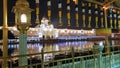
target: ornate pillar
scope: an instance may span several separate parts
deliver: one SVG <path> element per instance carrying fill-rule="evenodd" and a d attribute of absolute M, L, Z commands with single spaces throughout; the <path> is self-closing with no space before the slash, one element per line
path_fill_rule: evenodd
<path fill-rule="evenodd" d="M 27 0 L 17 0 L 17 1 L 14 7 L 13 8 L 15 15 L 15 22 L 20 33 L 19 36 L 19 55 L 21 55 L 19 58 L 19 66 L 24 66 L 28 64 L 27 55 L 26 57 L 27 51 L 27 29 L 28 31 L 30 24 L 31 26 L 31 15 L 32 9 L 29 8 L 29 4 Z"/>
<path fill-rule="evenodd" d="M 2 68 L 8 68 L 8 64 L 6 56 L 7 58 L 8 56 L 8 31 L 7 18 L 7 0 L 3 0 L 3 13 L 4 11 L 3 18 L 3 57 L 4 57 L 3 61 Z"/>

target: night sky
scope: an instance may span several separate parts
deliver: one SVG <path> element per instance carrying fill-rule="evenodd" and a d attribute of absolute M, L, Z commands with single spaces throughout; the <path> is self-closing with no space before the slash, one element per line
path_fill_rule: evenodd
<path fill-rule="evenodd" d="M 75 14 L 75 5 L 73 1 L 72 3 L 72 0 L 71 1 L 70 5 L 71 9 L 70 14 L 71 12 L 71 21 L 70 19 L 71 23 L 71 26 L 67 26 L 67 11 L 66 7 L 67 9 L 66 5 L 67 7 L 66 1 L 68 0 L 51 0 L 52 3 L 51 8 L 51 13 L 52 11 L 51 16 L 51 20 L 53 24 L 56 28 L 70 28 L 81 29 L 82 27 L 83 22 L 82 21 L 82 8 L 84 7 L 81 7 L 81 3 L 83 2 L 86 3 L 85 10 L 86 8 L 86 19 L 88 19 L 88 9 L 92 9 L 92 19 L 91 24 L 92 28 L 95 28 L 95 16 L 94 18 L 95 12 L 94 14 L 95 9 L 94 8 L 93 9 L 94 5 L 93 3 L 91 8 L 88 8 L 88 6 L 87 2 L 86 2 L 83 0 L 79 0 L 79 6 L 78 4 L 79 12 L 79 27 L 76 27 Z M 15 6 L 15 4 L 16 0 L 8 0 L 8 24 L 9 26 L 13 26 L 15 25 L 14 21 L 15 23 L 15 16 L 14 18 L 15 14 L 12 12 L 11 11 L 13 6 Z M 40 16 L 39 14 L 40 19 L 40 21 L 43 16 L 47 17 L 47 0 L 40 0 L 40 5 L 39 3 L 40 11 Z M 35 27 L 36 26 L 35 21 L 36 17 L 35 13 L 36 3 L 35 5 L 35 0 L 28 0 L 29 4 L 30 4 L 30 8 L 34 9 L 34 10 L 31 15 L 32 17 L 31 21 L 32 25 L 31 27 Z M 58 1 L 62 2 L 62 14 L 63 12 L 62 16 L 62 20 L 63 26 L 57 26 L 59 25 L 58 10 Z M 4 25 L 3 24 L 3 11 L 2 7 L 3 3 L 2 0 L 0 0 L 0 10 L 2 10 L 0 13 L 0 23 L 1 21 L 0 26 Z M 98 26 L 102 25 L 100 23 L 100 15 L 97 16 L 99 16 L 99 19 Z M 86 24 L 88 24 L 88 20 L 86 20 Z M 98 10 L 101 8 L 99 7 L 97 10 Z M 100 1 L 104 1 L 102 0 L 97 0 Z M 108 15 L 108 19 L 109 21 L 109 17 Z M 108 26 L 110 26 L 109 23 Z"/>
<path fill-rule="evenodd" d="M 13 6 L 15 6 L 16 0 L 8 0 L 8 24 L 9 26 L 13 26 L 15 25 L 14 21 L 15 22 L 14 18 L 15 20 L 15 14 L 12 12 L 11 11 Z M 58 12 L 57 8 L 58 6 L 57 5 L 57 1 L 56 0 L 52 0 L 52 7 L 51 12 L 52 10 L 52 15 L 51 19 L 52 23 L 55 23 L 53 24 L 57 26 L 58 22 L 57 24 L 58 20 L 58 15 L 57 10 Z M 47 17 L 47 0 L 40 0 L 40 5 L 39 3 L 40 9 L 40 16 L 39 14 L 40 17 L 40 21 L 43 16 Z M 36 17 L 35 12 L 36 12 L 35 9 L 36 7 L 35 0 L 28 0 L 29 4 L 30 4 L 30 8 L 35 10 L 31 13 L 32 18 L 31 19 L 32 27 L 36 26 L 35 21 Z M 3 11 L 2 6 L 3 4 L 2 0 L 0 0 L 0 10 L 2 10 L 0 13 L 0 22 L 1 20 L 0 27 L 2 25 L 3 21 Z"/>

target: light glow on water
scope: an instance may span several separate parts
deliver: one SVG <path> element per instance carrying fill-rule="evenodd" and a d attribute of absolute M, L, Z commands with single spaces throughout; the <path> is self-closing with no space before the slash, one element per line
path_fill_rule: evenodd
<path fill-rule="evenodd" d="M 53 51 L 64 50 L 70 50 L 73 46 L 74 49 L 81 50 L 85 50 L 86 48 L 89 49 L 93 47 L 94 42 L 86 41 L 75 41 L 71 42 L 63 42 L 52 44 L 43 44 L 45 45 L 38 43 L 33 43 L 32 45 L 30 42 L 27 46 L 28 53 L 27 51 L 28 54 L 36 53 L 40 53 L 42 49 L 43 48 L 45 52 Z M 15 53 L 18 53 L 19 45 L 20 44 L 12 44 L 7 47 L 9 48 L 14 48 L 14 51 L 17 51 Z M 101 41 L 100 44 L 102 44 Z M 12 53 L 14 54 L 14 52 Z M 15 55 L 16 55 L 17 54 L 15 54 Z"/>

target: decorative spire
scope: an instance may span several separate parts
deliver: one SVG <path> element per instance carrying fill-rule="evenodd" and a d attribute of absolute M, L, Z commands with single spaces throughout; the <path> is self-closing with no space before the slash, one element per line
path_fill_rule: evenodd
<path fill-rule="evenodd" d="M 51 19 L 51 0 L 48 0 L 47 4 L 48 8 L 48 17 L 50 21 Z"/>
<path fill-rule="evenodd" d="M 86 20 L 85 11 L 86 11 L 85 8 L 85 3 L 82 2 L 82 18 L 83 22 L 82 26 L 85 27 L 86 27 L 85 20 Z"/>
<path fill-rule="evenodd" d="M 66 25 L 70 26 L 71 25 L 70 20 L 70 16 L 71 18 L 70 13 L 70 0 L 67 0 L 67 12 L 68 24 Z"/>
<path fill-rule="evenodd" d="M 95 28 L 98 28 L 98 4 L 95 4 L 95 25 L 96 23 Z"/>
<path fill-rule="evenodd" d="M 36 24 L 39 24 L 40 23 L 39 18 L 39 0 L 36 0 Z"/>
<path fill-rule="evenodd" d="M 78 0 L 75 0 L 75 13 L 76 23 L 76 27 L 79 27 L 78 18 L 79 20 L 78 8 Z"/>
<path fill-rule="evenodd" d="M 59 26 L 60 26 L 64 25 L 62 23 L 62 3 L 60 2 L 58 2 L 58 12 L 59 22 Z"/>
<path fill-rule="evenodd" d="M 89 7 L 88 14 L 88 28 L 91 28 L 91 3 L 88 3 L 88 9 Z"/>

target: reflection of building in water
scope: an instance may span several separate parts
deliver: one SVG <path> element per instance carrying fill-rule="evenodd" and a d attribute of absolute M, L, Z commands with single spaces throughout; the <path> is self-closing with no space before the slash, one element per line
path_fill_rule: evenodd
<path fill-rule="evenodd" d="M 59 43 L 57 44 L 59 48 L 59 50 L 70 50 L 73 46 L 75 50 L 79 50 L 92 49 L 93 45 L 93 42 L 87 41 L 74 41 L 72 42 L 67 42 Z"/>
<path fill-rule="evenodd" d="M 82 52 L 86 50 L 87 49 L 92 49 L 93 47 L 94 42 L 88 41 L 74 41 L 72 42 L 62 42 L 51 44 L 47 44 L 33 43 L 28 43 L 27 46 L 27 54 L 41 53 L 41 50 L 44 49 L 44 52 L 59 51 L 67 50 L 71 50 L 72 47 L 74 47 L 75 52 L 78 52 L 78 50 Z M 44 57 L 45 61 L 46 61 L 53 58 L 55 54 L 56 55 L 64 53 L 70 53 L 68 52 L 53 52 L 55 53 L 50 53 L 44 54 Z M 11 55 L 11 56 L 18 55 L 19 45 L 20 44 L 11 44 L 7 46 L 9 47 L 7 48 L 11 48 L 15 50 L 14 51 Z M 36 55 L 31 57 L 39 57 L 40 59 L 41 55 Z M 99 42 L 101 42 L 100 40 Z"/>
<path fill-rule="evenodd" d="M 40 53 L 43 47 L 44 51 L 45 52 L 56 51 L 60 51 L 63 50 L 61 51 L 66 50 L 70 50 L 73 46 L 75 50 L 82 50 L 94 48 L 93 47 L 94 42 L 88 41 L 74 41 L 72 42 L 63 42 L 51 44 L 44 44 L 36 43 L 30 44 L 32 43 L 27 44 L 27 54 Z M 11 48 L 15 50 L 12 54 L 13 55 L 18 55 L 19 44 L 15 44 L 11 45 L 12 44 L 8 45 L 8 48 Z M 49 55 L 52 55 L 52 53 L 49 53 Z M 100 41 L 96 43 L 102 42 Z"/>
<path fill-rule="evenodd" d="M 114 40 L 112 40 L 112 45 L 120 45 L 120 40 L 119 42 L 120 38 L 120 31 L 117 33 L 112 33 L 112 35 L 111 35 Z"/>

